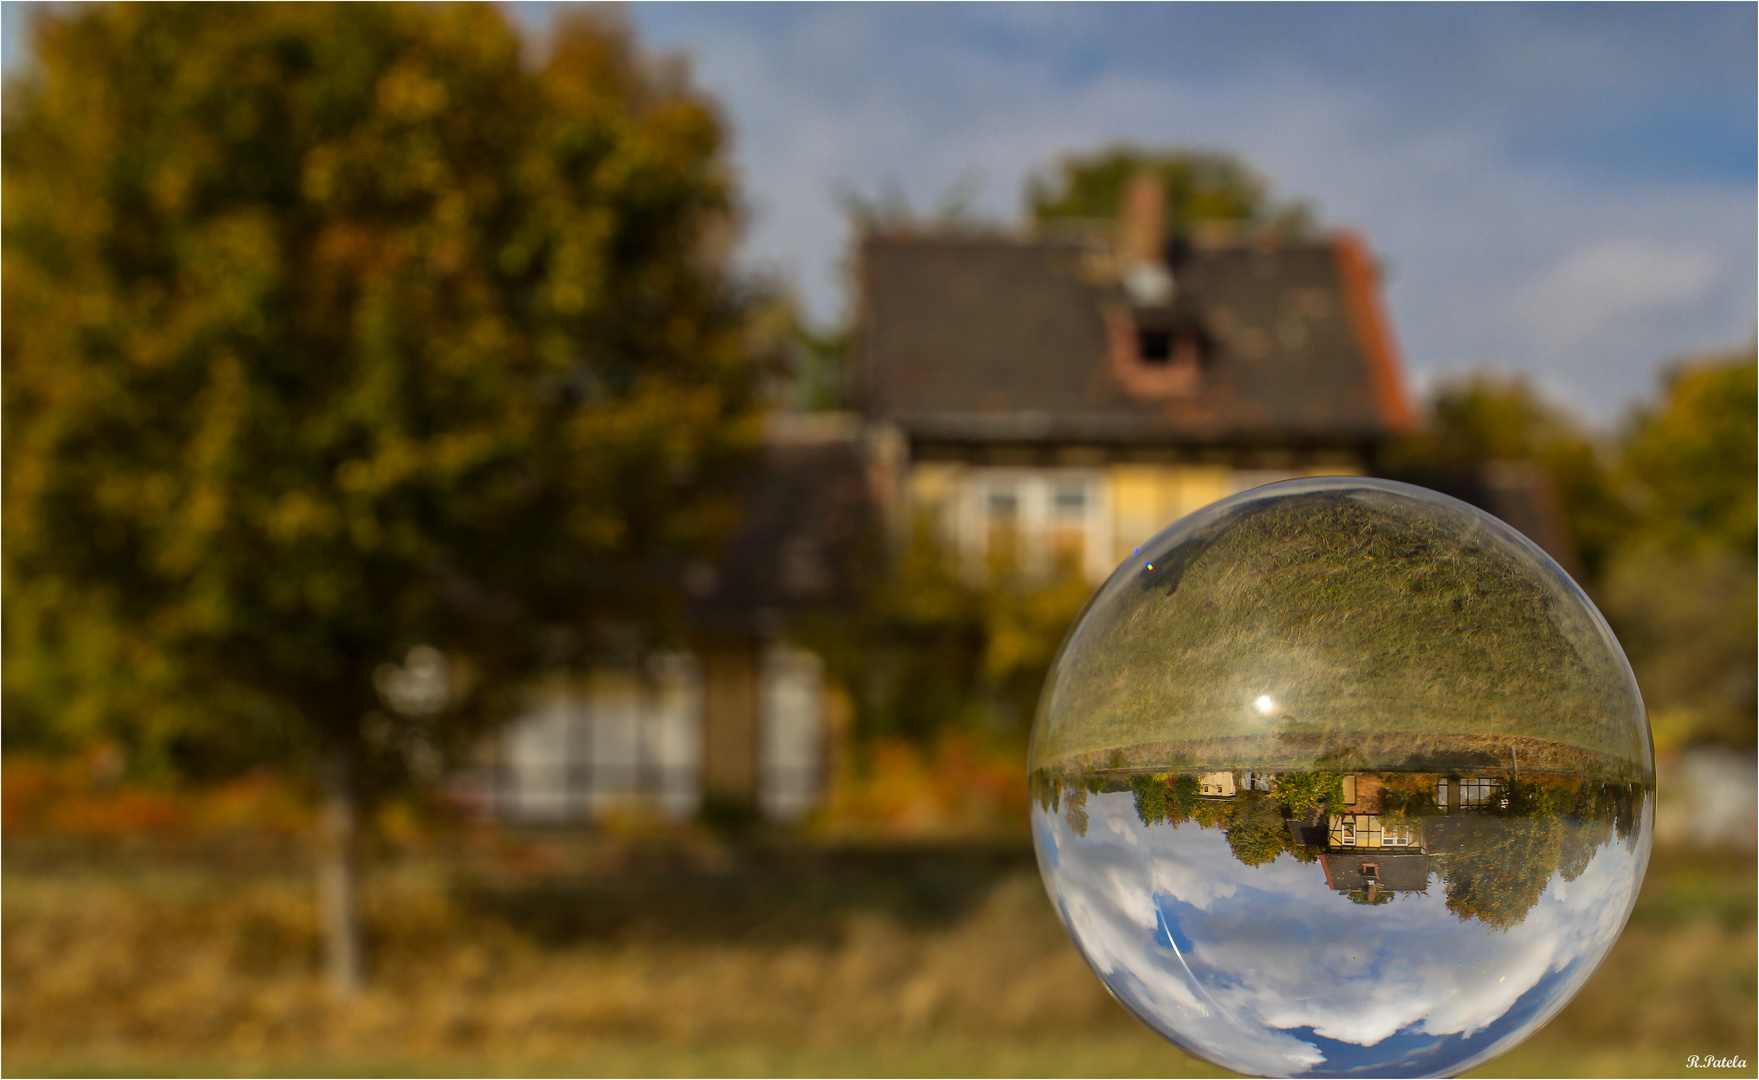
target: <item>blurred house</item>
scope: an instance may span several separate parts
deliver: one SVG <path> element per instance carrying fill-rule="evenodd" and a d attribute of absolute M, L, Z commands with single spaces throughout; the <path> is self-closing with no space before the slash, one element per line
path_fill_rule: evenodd
<path fill-rule="evenodd" d="M 853 608 L 863 568 L 879 560 L 897 452 L 885 435 L 842 413 L 776 417 L 764 466 L 747 482 L 742 520 L 717 566 L 695 581 L 691 616 L 704 690 L 702 788 L 706 797 L 728 807 L 755 806 L 771 819 L 792 819 L 811 809 L 823 787 L 841 700 L 826 691 L 820 658 L 789 640 L 805 617 Z"/>
<path fill-rule="evenodd" d="M 685 816 L 705 806 L 754 808 L 784 821 L 811 808 L 823 787 L 841 700 L 826 688 L 819 659 L 797 645 L 801 617 L 852 603 L 855 575 L 913 520 L 930 520 L 974 575 L 999 560 L 1034 575 L 1068 560 L 1097 584 L 1134 548 L 1183 515 L 1237 491 L 1296 476 L 1374 473 L 1379 447 L 1413 423 L 1401 365 L 1368 252 L 1356 237 L 1202 236 L 1164 242 L 1157 196 L 1134 192 L 1115 231 L 1026 236 L 881 232 L 866 237 L 858 252 L 850 414 L 777 417 L 764 465 L 748 483 L 745 519 L 718 566 L 698 568 L 690 651 L 557 688 L 546 703 L 506 729 L 475 785 L 484 806 L 513 819 L 574 821 L 636 798 Z"/>
<path fill-rule="evenodd" d="M 530 712 L 506 726 L 456 788 L 463 800 L 490 816 L 527 823 L 563 823 L 593 819 L 616 809 L 645 804 L 677 819 L 693 816 L 707 807 L 739 813 L 755 810 L 772 820 L 792 820 L 812 808 L 823 788 L 840 699 L 826 690 L 820 658 L 790 642 L 789 631 L 814 612 L 845 609 L 854 602 L 859 566 L 874 553 L 889 488 L 887 436 L 848 415 L 774 417 L 760 466 L 746 479 L 742 519 L 715 566 L 695 566 L 687 576 L 691 633 L 688 650 L 601 668 L 586 678 L 542 687 Z"/>
<path fill-rule="evenodd" d="M 1751 751 L 1713 745 L 1680 747 L 1657 755 L 1658 800 L 1655 815 L 1656 842 L 1691 847 L 1752 852 L 1759 846 L 1759 765 Z"/>
<path fill-rule="evenodd" d="M 1287 477 L 1371 472 L 1378 447 L 1413 421 L 1402 369 L 1366 249 L 1347 233 L 1320 239 L 1200 237 L 1163 243 L 1158 197 L 1129 198 L 1117 233 L 1012 237 L 897 233 L 870 236 L 861 247 L 853 393 L 867 420 L 896 428 L 907 447 L 903 500 L 913 513 L 930 515 L 973 568 L 1000 558 L 1032 572 L 1069 558 L 1097 583 L 1135 547 L 1184 514 L 1235 492 Z"/>

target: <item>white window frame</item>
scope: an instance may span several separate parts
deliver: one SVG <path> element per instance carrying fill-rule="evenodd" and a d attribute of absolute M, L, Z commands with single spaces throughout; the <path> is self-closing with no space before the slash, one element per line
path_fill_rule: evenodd
<path fill-rule="evenodd" d="M 1062 523 L 1056 511 L 1057 495 L 1072 486 L 1080 486 L 1086 499 L 1079 526 L 1083 537 L 1082 574 L 1090 581 L 1099 582 L 1113 570 L 1110 495 L 1104 472 L 1098 469 L 1056 467 L 1037 468 L 976 466 L 965 468 L 959 482 L 959 493 L 954 502 L 954 536 L 969 573 L 982 575 L 989 559 L 989 508 L 992 493 L 1007 490 L 1014 493 L 1019 566 L 1026 575 L 1045 575 L 1052 569 L 1051 530 Z"/>
<path fill-rule="evenodd" d="M 797 820 L 817 805 L 823 790 L 826 759 L 826 703 L 824 663 L 816 653 L 773 641 L 765 650 L 760 674 L 759 783 L 759 807 L 767 819 L 782 822 Z"/>
<path fill-rule="evenodd" d="M 687 653 L 661 653 L 651 658 L 646 668 L 610 667 L 595 670 L 577 681 L 552 685 L 499 733 L 498 762 L 492 797 L 495 814 L 514 820 L 555 823 L 596 819 L 617 807 L 635 803 L 653 804 L 665 815 L 681 820 L 694 816 L 699 807 L 702 742 L 702 692 L 699 662 Z"/>

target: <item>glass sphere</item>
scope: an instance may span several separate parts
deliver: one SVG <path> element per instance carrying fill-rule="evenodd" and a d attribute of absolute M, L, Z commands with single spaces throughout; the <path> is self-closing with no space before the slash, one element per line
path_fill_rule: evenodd
<path fill-rule="evenodd" d="M 1242 1073 L 1272 1076 L 1453 1076 L 1510 1048 L 1554 1015 L 1586 981 L 1624 927 L 1649 858 L 1654 761 L 1646 716 L 1629 665 L 1601 615 L 1558 565 L 1519 533 L 1469 505 L 1418 487 L 1378 480 L 1333 477 L 1281 482 L 1245 492 L 1189 515 L 1147 543 L 1102 585 L 1070 632 L 1050 673 L 1031 736 L 1033 834 L 1043 878 L 1067 932 L 1115 997 L 1148 1025 L 1193 1054 Z"/>

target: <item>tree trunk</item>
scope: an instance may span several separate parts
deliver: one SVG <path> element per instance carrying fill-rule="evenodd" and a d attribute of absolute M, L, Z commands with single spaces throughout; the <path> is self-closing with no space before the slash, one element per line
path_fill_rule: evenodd
<path fill-rule="evenodd" d="M 319 767 L 322 799 L 318 823 L 317 877 L 319 922 L 323 941 L 325 974 L 333 995 L 339 1000 L 351 998 L 361 987 L 364 960 L 357 904 L 358 879 L 357 852 L 357 800 L 352 749 L 344 744 L 328 749 Z"/>

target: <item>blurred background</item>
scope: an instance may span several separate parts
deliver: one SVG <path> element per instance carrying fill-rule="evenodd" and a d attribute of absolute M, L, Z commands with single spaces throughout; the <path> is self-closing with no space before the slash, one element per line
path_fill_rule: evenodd
<path fill-rule="evenodd" d="M 1332 473 L 1403 478 L 1478 504 L 1522 530 L 1576 577 L 1618 633 L 1650 707 L 1660 786 L 1654 862 L 1626 935 L 1575 1002 L 1532 1040 L 1476 1075 L 1752 1075 L 1755 1047 L 1755 14 L 1752 6 L 1390 7 L 1320 6 L 4 5 L 4 436 L 3 1019 L 6 1069 L 19 1074 L 596 1074 L 1223 1075 L 1167 1046 L 1116 1007 L 1064 937 L 1039 883 L 1026 828 L 1025 744 L 1043 674 L 1088 593 L 1131 548 L 1205 503 L 1275 479 Z M 1742 1058 L 1738 1069 L 1692 1069 L 1689 1054 Z"/>

